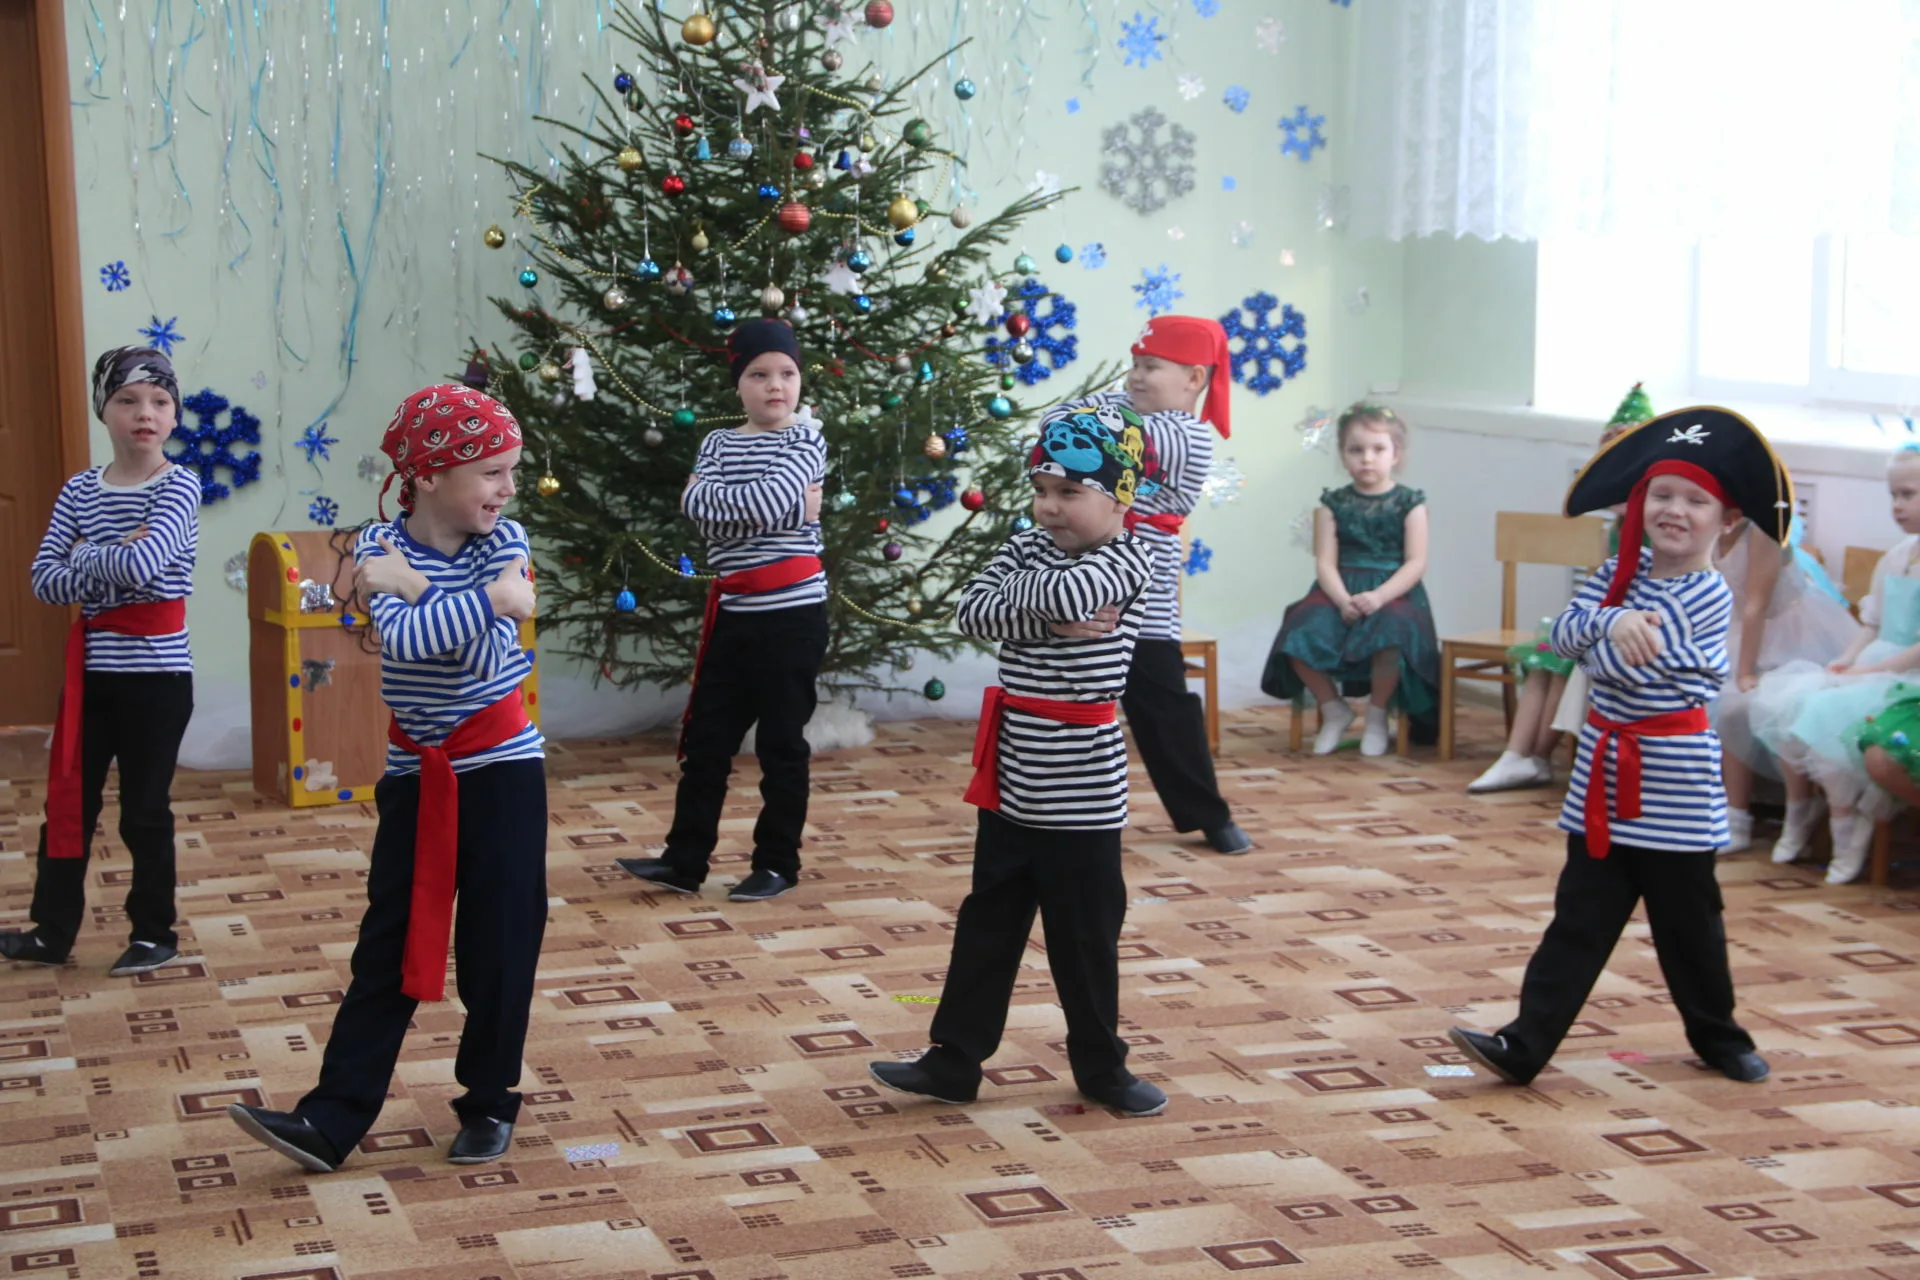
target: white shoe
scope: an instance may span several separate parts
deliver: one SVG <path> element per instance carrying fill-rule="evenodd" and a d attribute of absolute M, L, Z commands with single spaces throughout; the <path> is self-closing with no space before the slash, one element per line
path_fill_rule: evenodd
<path fill-rule="evenodd" d="M 1322 724 L 1313 742 L 1313 755 L 1330 755 L 1337 750 L 1347 730 L 1356 718 L 1355 714 L 1344 699 L 1336 699 L 1321 705 Z"/>
<path fill-rule="evenodd" d="M 1825 876 L 1825 882 L 1830 885 L 1844 885 L 1856 879 L 1865 867 L 1877 824 L 1863 814 L 1849 815 L 1844 831 L 1836 830 L 1834 837 L 1834 851 Z"/>
<path fill-rule="evenodd" d="M 1750 811 L 1729 809 L 1728 814 L 1729 840 L 1716 851 L 1722 856 L 1743 851 L 1749 848 L 1752 842 L 1753 819 Z"/>
<path fill-rule="evenodd" d="M 1370 704 L 1367 709 L 1365 726 L 1360 747 L 1361 755 L 1367 757 L 1383 757 L 1389 749 L 1388 715 L 1385 709 Z"/>
<path fill-rule="evenodd" d="M 1555 774 L 1550 760 L 1544 756 L 1533 756 L 1528 758 L 1535 770 L 1535 780 L 1534 785 L 1543 786 L 1552 786 L 1555 782 Z"/>
<path fill-rule="evenodd" d="M 1804 852 L 1825 811 L 1824 797 L 1817 796 L 1812 799 L 1801 802 L 1797 813 L 1790 803 L 1787 818 L 1770 854 L 1772 863 L 1783 865 L 1796 861 Z"/>
<path fill-rule="evenodd" d="M 1545 778 L 1540 777 L 1543 771 L 1537 757 L 1527 757 L 1511 751 L 1506 751 L 1465 789 L 1470 794 L 1480 794 L 1542 785 L 1553 778 L 1550 766 L 1544 768 Z"/>

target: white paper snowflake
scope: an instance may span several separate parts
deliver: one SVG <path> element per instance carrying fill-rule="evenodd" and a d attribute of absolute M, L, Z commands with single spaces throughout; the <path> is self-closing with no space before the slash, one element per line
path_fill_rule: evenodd
<path fill-rule="evenodd" d="M 1313 550 L 1313 536 L 1315 513 L 1312 508 L 1308 508 L 1295 516 L 1289 523 L 1289 528 L 1292 544 L 1299 549 L 1310 552 Z"/>
<path fill-rule="evenodd" d="M 1302 451 L 1324 450 L 1335 434 L 1338 416 L 1337 412 L 1311 406 L 1295 426 L 1300 435 Z"/>
<path fill-rule="evenodd" d="M 1263 51 L 1270 54 L 1278 54 L 1279 45 L 1286 40 L 1284 25 L 1276 18 L 1267 17 L 1255 26 L 1254 33 L 1257 45 Z"/>
<path fill-rule="evenodd" d="M 223 563 L 223 573 L 226 584 L 233 590 L 245 594 L 247 586 L 248 552 L 242 551 L 232 555 Z"/>
<path fill-rule="evenodd" d="M 1057 195 L 1061 189 L 1061 175 L 1037 169 L 1028 189 L 1030 193 L 1045 196 Z"/>
<path fill-rule="evenodd" d="M 1182 227 L 1176 224 L 1167 228 L 1167 234 L 1170 239 L 1175 241 L 1179 241 L 1185 239 L 1186 233 Z"/>
<path fill-rule="evenodd" d="M 1150 214 L 1194 189 L 1195 134 L 1169 121 L 1156 109 L 1149 107 L 1104 131 L 1102 142 L 1103 166 L 1101 184 L 1106 191 L 1139 214 Z"/>
<path fill-rule="evenodd" d="M 1230 240 L 1236 247 L 1245 248 L 1250 246 L 1253 240 L 1255 228 L 1250 221 L 1243 220 L 1236 223 L 1230 234 Z"/>
<path fill-rule="evenodd" d="M 1245 483 L 1245 477 L 1232 457 L 1216 457 L 1209 468 L 1208 476 L 1202 483 L 1202 491 L 1213 506 L 1217 506 L 1234 501 L 1239 497 Z"/>
<path fill-rule="evenodd" d="M 1206 92 L 1204 80 L 1200 76 L 1192 74 L 1186 74 L 1178 78 L 1178 91 L 1185 100 L 1191 101 L 1196 99 Z"/>
<path fill-rule="evenodd" d="M 361 455 L 357 460 L 357 475 L 363 481 L 374 483 L 382 481 L 388 470 L 384 459 L 378 455 L 369 453 Z"/>
<path fill-rule="evenodd" d="M 1003 305 L 1008 291 L 995 281 L 989 280 L 969 291 L 968 314 L 981 326 L 994 326 L 1003 313 Z"/>

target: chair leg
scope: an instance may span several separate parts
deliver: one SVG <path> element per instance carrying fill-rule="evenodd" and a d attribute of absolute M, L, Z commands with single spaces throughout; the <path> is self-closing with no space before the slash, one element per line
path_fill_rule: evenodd
<path fill-rule="evenodd" d="M 1303 741 L 1303 718 L 1301 708 L 1297 702 L 1292 702 L 1290 706 L 1289 742 L 1290 750 L 1297 753 L 1302 749 Z"/>
<path fill-rule="evenodd" d="M 1410 718 L 1403 709 L 1397 717 L 1397 746 L 1398 754 L 1403 758 L 1410 758 Z"/>
<path fill-rule="evenodd" d="M 1892 835 L 1892 824 L 1890 820 L 1876 821 L 1870 852 L 1868 882 L 1872 887 L 1885 888 L 1889 876 Z"/>
<path fill-rule="evenodd" d="M 1454 758 L 1455 734 L 1455 707 L 1456 687 L 1454 653 L 1451 645 L 1443 644 L 1440 667 L 1441 683 L 1441 695 L 1439 733 L 1439 756 L 1442 761 L 1449 761 Z"/>
<path fill-rule="evenodd" d="M 1203 681 L 1205 715 L 1211 755 L 1217 757 L 1220 753 L 1220 719 L 1218 685 L 1218 650 L 1209 655 L 1205 667 Z"/>

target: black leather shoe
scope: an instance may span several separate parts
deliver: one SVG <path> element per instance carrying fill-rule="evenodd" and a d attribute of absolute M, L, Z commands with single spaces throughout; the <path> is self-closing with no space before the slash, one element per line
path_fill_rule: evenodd
<path fill-rule="evenodd" d="M 1524 1086 L 1531 1082 L 1533 1075 L 1514 1063 L 1510 1049 L 1503 1036 L 1472 1031 L 1464 1028 L 1454 1027 L 1448 1031 L 1449 1038 L 1464 1053 L 1507 1083 Z"/>
<path fill-rule="evenodd" d="M 448 1149 L 447 1161 L 456 1164 L 476 1164 L 492 1162 L 504 1156 L 509 1148 L 514 1127 L 513 1123 L 482 1116 L 463 1119 L 460 1133 L 454 1138 Z"/>
<path fill-rule="evenodd" d="M 698 894 L 701 882 L 678 871 L 661 858 L 616 858 L 616 864 L 631 875 L 656 886 L 673 892 L 690 895 Z"/>
<path fill-rule="evenodd" d="M 0 957 L 16 962 L 46 966 L 60 966 L 66 962 L 68 955 L 54 951 L 35 931 L 10 931 L 0 932 Z"/>
<path fill-rule="evenodd" d="M 1169 1100 L 1163 1091 L 1149 1082 L 1134 1077 L 1131 1082 L 1094 1091 L 1083 1090 L 1083 1095 L 1100 1105 L 1116 1110 L 1126 1117 L 1135 1118 L 1156 1115 L 1165 1110 Z"/>
<path fill-rule="evenodd" d="M 1769 1063 L 1757 1052 L 1747 1051 L 1710 1064 L 1730 1079 L 1746 1083 L 1758 1083 L 1768 1078 L 1770 1071 Z"/>
<path fill-rule="evenodd" d="M 977 1099 L 977 1083 L 973 1088 L 967 1089 L 940 1083 L 917 1062 L 879 1061 L 869 1063 L 869 1071 L 872 1078 L 884 1086 L 895 1091 L 954 1105 L 971 1103 Z"/>
<path fill-rule="evenodd" d="M 1230 821 L 1222 827 L 1205 832 L 1206 843 L 1215 851 L 1224 855 L 1237 855 L 1244 854 L 1252 850 L 1254 846 L 1252 841 L 1243 830 Z"/>
<path fill-rule="evenodd" d="M 747 878 L 734 887 L 728 895 L 731 901 L 764 901 L 780 896 L 796 887 L 797 881 L 778 873 L 762 869 L 752 870 Z"/>
<path fill-rule="evenodd" d="M 324 1173 L 334 1171 L 342 1161 L 328 1141 L 310 1122 L 293 1114 L 236 1103 L 229 1106 L 227 1114 L 245 1133 L 310 1171 Z"/>
<path fill-rule="evenodd" d="M 134 976 L 161 968 L 174 962 L 178 957 L 177 948 L 166 944 L 149 942 L 133 942 L 109 970 L 109 976 L 120 977 Z"/>

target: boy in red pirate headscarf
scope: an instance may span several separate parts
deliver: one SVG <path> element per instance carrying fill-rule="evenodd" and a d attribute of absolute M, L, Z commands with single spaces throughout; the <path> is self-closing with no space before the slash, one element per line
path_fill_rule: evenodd
<path fill-rule="evenodd" d="M 1143 425 L 1130 406 L 1110 404 L 1050 412 L 1030 461 L 1036 527 L 1016 533 L 960 597 L 955 622 L 963 634 L 998 641 L 1002 686 L 988 688 L 973 756 L 976 772 L 965 798 L 980 808 L 970 893 L 961 905 L 945 987 L 930 1032 L 932 1047 L 915 1062 L 873 1062 L 870 1075 L 891 1089 L 954 1104 L 974 1100 L 986 1061 L 997 1050 L 1036 909 L 1044 922 L 1047 958 L 1067 1023 L 1067 1055 L 1080 1093 L 1127 1116 L 1153 1115 L 1166 1106 L 1165 1093 L 1126 1069 L 1127 1047 L 1117 1034 L 1117 943 L 1128 900 L 1121 870 L 1121 831 L 1127 820 L 1127 752 L 1115 717 L 1153 571 L 1152 556 L 1123 523 L 1142 481 Z"/>
<path fill-rule="evenodd" d="M 451 1104 L 462 1125 L 446 1157 L 459 1164 L 487 1162 L 506 1153 L 520 1104 L 517 1084 L 546 913 L 544 740 L 527 715 L 521 687 L 533 665 L 517 634 L 535 607 L 525 532 L 501 512 L 514 495 L 522 432 L 509 410 L 486 394 L 463 385 L 435 385 L 403 400 L 381 442 L 400 482 L 400 518 L 364 528 L 356 545 L 355 593 L 366 602 L 381 639 L 382 695 L 391 710 L 387 771 L 374 790 L 379 817 L 366 884 L 367 906 L 351 961 L 352 981 L 335 1017 L 316 1085 L 289 1113 L 235 1103 L 228 1113 L 244 1131 L 309 1170 L 326 1173 L 339 1165 L 379 1117 L 417 1002 L 443 1000 L 450 934 L 466 1014 L 453 1076 L 467 1091 Z"/>
<path fill-rule="evenodd" d="M 1764 1080 L 1770 1069 L 1738 1022 L 1714 862 L 1728 830 L 1719 745 L 1705 710 L 1728 676 L 1727 634 L 1733 595 L 1710 561 L 1714 541 L 1743 515 L 1774 541 L 1785 543 L 1792 511 L 1792 480 L 1757 430 L 1737 414 L 1707 406 L 1653 418 L 1609 444 L 1583 469 L 1567 494 L 1566 513 L 1575 516 L 1625 502 L 1618 554 L 1586 583 L 1550 631 L 1553 649 L 1579 662 L 1592 678 L 1590 707 L 1559 825 L 1569 833 L 1567 859 L 1556 890 L 1555 915 L 1526 969 L 1517 1016 L 1495 1035 L 1454 1027 L 1450 1036 L 1461 1049 L 1509 1083 L 1526 1084 L 1547 1064 L 1577 1016 L 1637 904 L 1644 900 L 1660 966 L 1693 1048 L 1708 1066 L 1744 1083 Z"/>
<path fill-rule="evenodd" d="M 1177 832 L 1201 831 L 1210 847 L 1223 854 L 1243 854 L 1253 847 L 1220 794 L 1212 762 L 1202 701 L 1189 690 L 1181 649 L 1180 581 L 1183 571 L 1181 529 L 1200 499 L 1213 460 L 1212 431 L 1229 438 L 1231 371 L 1227 337 L 1218 321 L 1191 316 L 1169 315 L 1153 318 L 1131 348 L 1132 362 L 1123 391 L 1102 392 L 1081 403 L 1128 405 L 1144 419 L 1146 480 L 1126 516 L 1126 529 L 1140 537 L 1154 556 L 1156 568 L 1121 705 L 1147 773 Z"/>

